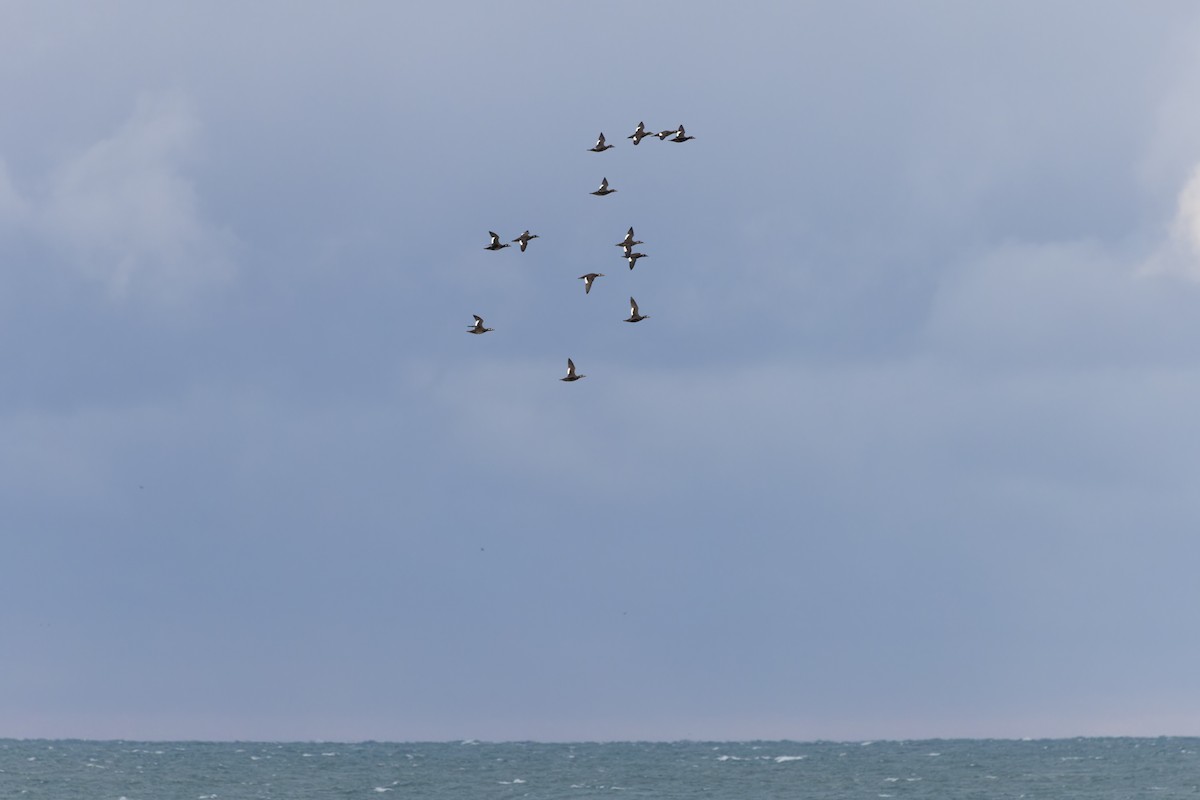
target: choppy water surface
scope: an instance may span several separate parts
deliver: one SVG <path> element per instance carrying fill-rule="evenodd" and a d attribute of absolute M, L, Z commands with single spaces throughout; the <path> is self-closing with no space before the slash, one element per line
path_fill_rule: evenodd
<path fill-rule="evenodd" d="M 0 798 L 67 800 L 229 800 L 247 798 L 464 798 L 829 798 L 1077 798 L 1106 799 L 1200 797 L 1200 738 L 1128 739 L 1020 740 L 940 740 L 897 742 L 582 743 L 578 744 L 498 743 L 167 743 L 0 740 Z"/>

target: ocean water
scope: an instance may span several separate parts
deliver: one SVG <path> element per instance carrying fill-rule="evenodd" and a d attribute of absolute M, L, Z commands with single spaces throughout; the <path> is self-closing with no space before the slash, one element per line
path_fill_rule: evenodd
<path fill-rule="evenodd" d="M 0 797 L 54 800 L 199 800 L 373 798 L 471 799 L 478 798 L 690 798 L 754 800 L 765 798 L 937 798 L 944 800 L 975 798 L 1110 799 L 1200 797 L 1200 738 L 1081 738 L 1065 740 L 935 740 L 880 742 L 719 742 L 547 744 L 539 743 L 246 743 L 0 740 Z"/>

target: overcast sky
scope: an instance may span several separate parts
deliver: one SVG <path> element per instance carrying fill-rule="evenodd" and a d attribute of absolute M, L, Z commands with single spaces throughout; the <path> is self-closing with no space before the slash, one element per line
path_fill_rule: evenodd
<path fill-rule="evenodd" d="M 227 739 L 821 739 L 1200 734 L 1200 104 L 1200 11 L 1193 2 L 946 2 L 708 3 L 600 3 L 0 3 L 0 736 Z M 684 124 L 693 142 L 628 141 L 639 119 L 656 131 Z M 647 256 L 630 272 L 614 245 L 632 224 Z M 509 241 L 527 228 L 540 236 L 526 250 L 484 251 L 490 229 Z M 625 325 L 630 294 L 651 319 Z M 588 378 L 563 384 L 568 356 Z M 469 337 L 472 313 L 495 331 Z M 579 274 L 605 272 L 586 296 Z M 587 152 L 603 130 L 614 149 Z M 590 196 L 605 176 L 617 194 Z"/>

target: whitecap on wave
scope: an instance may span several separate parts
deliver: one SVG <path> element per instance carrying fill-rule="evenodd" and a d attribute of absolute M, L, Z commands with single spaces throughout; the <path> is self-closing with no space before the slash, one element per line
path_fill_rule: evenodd
<path fill-rule="evenodd" d="M 796 756 L 777 756 L 773 759 L 777 763 L 782 763 L 794 761 L 804 760 L 807 756 L 800 755 Z"/>

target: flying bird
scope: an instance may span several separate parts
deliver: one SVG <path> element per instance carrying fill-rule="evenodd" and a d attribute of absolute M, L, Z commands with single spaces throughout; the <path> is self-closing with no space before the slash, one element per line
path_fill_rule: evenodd
<path fill-rule="evenodd" d="M 609 184 L 606 177 L 604 177 L 598 190 L 591 192 L 592 195 L 603 196 L 616 192 L 617 190 L 609 188 Z"/>
<path fill-rule="evenodd" d="M 575 366 L 570 358 L 567 359 L 567 375 L 559 380 L 570 382 L 586 377 L 586 375 L 576 373 Z"/>
<path fill-rule="evenodd" d="M 596 278 L 605 276 L 601 273 L 593 273 L 595 272 L 579 276 L 579 279 L 584 280 L 585 284 L 585 294 L 589 293 Z"/>
<path fill-rule="evenodd" d="M 468 333 L 477 334 L 481 334 L 495 330 L 491 328 L 484 327 L 484 320 L 478 315 L 471 315 L 474 317 L 475 323 L 473 327 L 467 329 Z"/>
<path fill-rule="evenodd" d="M 624 320 L 626 322 L 635 323 L 645 319 L 649 318 L 649 315 L 640 315 L 637 303 L 631 295 L 630 300 L 631 311 L 630 309 L 630 317 Z"/>
<path fill-rule="evenodd" d="M 635 132 L 627 137 L 633 140 L 634 146 L 638 145 L 643 138 L 654 135 L 645 130 L 644 122 L 639 122 Z"/>
<path fill-rule="evenodd" d="M 695 136 L 685 135 L 685 130 L 683 125 L 681 124 L 678 129 L 675 136 L 668 141 L 675 142 L 683 142 L 694 139 Z"/>
<path fill-rule="evenodd" d="M 490 243 L 485 249 L 494 251 L 511 246 L 505 243 L 501 243 L 499 235 L 494 232 L 489 231 L 491 239 Z"/>
<path fill-rule="evenodd" d="M 634 231 L 633 227 L 630 227 L 626 235 L 622 241 L 615 244 L 615 246 L 626 248 L 629 248 L 635 245 L 643 243 L 642 241 L 634 239 Z"/>
<path fill-rule="evenodd" d="M 602 152 L 615 146 L 614 145 L 606 144 L 604 134 L 601 132 L 598 137 L 596 145 L 592 148 L 589 149 L 594 152 Z"/>
<path fill-rule="evenodd" d="M 629 269 L 632 270 L 635 265 L 637 260 L 641 258 L 647 257 L 647 254 L 636 252 L 630 252 L 627 256 L 627 260 L 629 265 Z"/>
<path fill-rule="evenodd" d="M 520 243 L 520 248 L 521 252 L 525 252 L 527 246 L 530 240 L 536 238 L 540 238 L 538 235 L 530 233 L 528 229 L 524 233 L 512 241 Z"/>
<path fill-rule="evenodd" d="M 665 139 L 669 136 L 679 133 L 679 129 L 673 129 L 671 130 L 665 130 L 653 135 L 657 136 L 661 140 Z"/>

